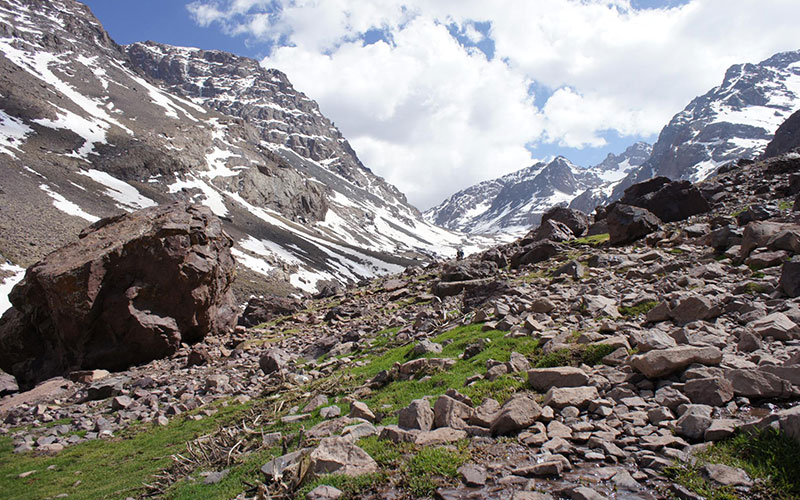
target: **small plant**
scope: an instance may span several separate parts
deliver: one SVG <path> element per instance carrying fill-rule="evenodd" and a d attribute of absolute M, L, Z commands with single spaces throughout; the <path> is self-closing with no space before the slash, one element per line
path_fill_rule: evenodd
<path fill-rule="evenodd" d="M 576 239 L 569 242 L 571 244 L 581 245 L 581 244 L 593 246 L 599 246 L 609 241 L 610 237 L 609 233 L 604 233 L 595 235 L 588 236 Z"/>
<path fill-rule="evenodd" d="M 633 306 L 622 306 L 618 307 L 618 311 L 624 316 L 629 317 L 633 317 L 645 314 L 658 305 L 660 303 L 657 301 L 647 301 L 639 303 Z"/>
<path fill-rule="evenodd" d="M 401 484 L 413 495 L 422 497 L 431 496 L 435 493 L 436 489 L 450 482 L 456 478 L 458 468 L 471 458 L 469 453 L 463 446 L 456 450 L 443 447 L 424 447 L 405 464 L 401 468 L 402 479 Z"/>
<path fill-rule="evenodd" d="M 791 210 L 793 207 L 793 202 L 784 200 L 784 201 L 779 202 L 778 207 L 780 210 L 784 211 Z"/>
<path fill-rule="evenodd" d="M 768 288 L 765 284 L 750 282 L 745 285 L 746 292 L 751 294 L 766 293 L 768 292 Z"/>

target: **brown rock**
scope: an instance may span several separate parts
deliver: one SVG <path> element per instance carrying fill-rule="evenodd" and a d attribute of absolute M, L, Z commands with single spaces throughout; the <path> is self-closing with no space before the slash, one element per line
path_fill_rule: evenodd
<path fill-rule="evenodd" d="M 696 363 L 707 365 L 718 365 L 722 359 L 722 353 L 717 347 L 704 347 L 683 346 L 674 348 L 651 351 L 642 355 L 631 356 L 631 366 L 649 378 L 655 378 L 662 377 L 681 370 L 691 364 Z"/>
<path fill-rule="evenodd" d="M 353 477 L 376 472 L 379 470 L 376 462 L 363 450 L 345 438 L 337 437 L 330 437 L 321 439 L 319 446 L 309 455 L 310 461 L 309 468 L 312 473 L 318 476 L 325 474 L 342 474 Z"/>
<path fill-rule="evenodd" d="M 546 406 L 550 406 L 556 409 L 561 409 L 569 406 L 573 406 L 584 410 L 593 401 L 599 399 L 599 395 L 596 387 L 592 386 L 585 386 L 583 387 L 552 388 L 546 393 L 544 403 Z"/>
<path fill-rule="evenodd" d="M 104 368 L 113 371 L 173 354 L 181 344 L 197 342 L 208 334 L 228 332 L 235 325 L 237 308 L 231 289 L 235 265 L 230 250 L 233 240 L 222 230 L 222 224 L 206 206 L 175 203 L 100 220 L 83 231 L 79 240 L 60 248 L 29 268 L 24 279 L 12 290 L 10 297 L 13 307 L 6 312 L 0 324 L 0 367 L 13 374 L 23 386 L 29 387 L 38 381 L 76 369 Z"/>
<path fill-rule="evenodd" d="M 467 405 L 452 398 L 446 395 L 441 395 L 435 403 L 433 411 L 434 415 L 434 428 L 447 427 L 457 429 L 462 429 L 467 426 L 467 422 L 473 413 L 473 409 Z"/>
<path fill-rule="evenodd" d="M 723 378 L 699 378 L 687 381 L 684 387 L 684 391 L 693 403 L 715 406 L 721 406 L 734 398 L 734 390 L 732 384 L 727 380 Z"/>
<path fill-rule="evenodd" d="M 528 371 L 528 383 L 534 389 L 541 392 L 547 391 L 552 387 L 570 387 L 585 386 L 589 380 L 587 375 L 582 369 L 575 367 L 554 367 L 552 368 L 542 368 L 532 369 Z"/>
<path fill-rule="evenodd" d="M 434 414 L 429 402 L 425 399 L 418 399 L 411 402 L 409 406 L 400 411 L 398 417 L 399 417 L 398 424 L 402 429 L 418 429 L 424 431 L 428 431 L 432 429 L 434 418 Z"/>
<path fill-rule="evenodd" d="M 519 431 L 532 425 L 541 414 L 542 410 L 536 401 L 529 397 L 524 395 L 516 395 L 502 406 L 497 416 L 491 426 L 491 431 L 493 435 L 504 435 Z"/>

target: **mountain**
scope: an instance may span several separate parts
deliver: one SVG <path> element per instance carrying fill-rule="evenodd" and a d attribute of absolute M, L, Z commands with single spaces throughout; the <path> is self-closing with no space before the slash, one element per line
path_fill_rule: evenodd
<path fill-rule="evenodd" d="M 616 188 L 611 199 L 618 199 L 625 187 L 654 176 L 664 176 L 673 179 L 703 180 L 713 173 L 718 166 L 742 158 L 757 158 L 762 154 L 778 128 L 800 105 L 800 50 L 779 53 L 757 64 L 739 64 L 731 66 L 726 72 L 722 84 L 694 99 L 662 129 L 649 160 Z"/>
<path fill-rule="evenodd" d="M 539 224 L 542 214 L 551 206 L 571 204 L 575 198 L 583 193 L 601 189 L 623 178 L 634 168 L 640 165 L 650 156 L 650 146 L 645 143 L 636 143 L 619 155 L 609 154 L 603 162 L 588 169 L 578 167 L 565 158 L 558 157 L 546 164 L 542 162 L 499 178 L 482 182 L 456 193 L 439 205 L 425 212 L 425 216 L 429 221 L 446 228 L 477 234 L 485 233 L 490 234 L 502 233 L 515 234 L 527 232 L 531 226 Z M 573 207 L 589 212 L 597 205 L 591 205 L 592 200 L 587 198 L 581 206 Z"/>
<path fill-rule="evenodd" d="M 74 0 L 0 0 L 0 159 L 4 168 L 0 170 L 0 252 L 14 264 L 26 266 L 75 237 L 84 226 L 100 218 L 174 200 L 190 200 L 207 205 L 226 222 L 226 230 L 236 241 L 240 293 L 315 291 L 326 281 L 349 282 L 395 270 L 433 255 L 455 253 L 454 247 L 465 245 L 464 237 L 428 224 L 398 190 L 365 168 L 337 128 L 320 113 L 317 103 L 293 88 L 285 74 L 273 69 L 263 69 L 257 61 L 222 52 L 173 47 L 150 42 L 117 46 L 88 8 Z"/>

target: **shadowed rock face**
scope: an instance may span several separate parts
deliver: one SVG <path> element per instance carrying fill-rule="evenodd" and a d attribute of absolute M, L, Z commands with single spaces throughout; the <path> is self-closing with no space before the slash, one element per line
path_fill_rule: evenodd
<path fill-rule="evenodd" d="M 800 147 L 800 111 L 796 111 L 778 128 L 772 140 L 767 146 L 761 158 L 768 158 L 778 156 Z"/>
<path fill-rule="evenodd" d="M 12 306 L 0 320 L 0 367 L 12 373 L 24 387 L 74 369 L 102 368 L 116 370 L 170 355 L 184 342 L 193 344 L 208 334 L 222 333 L 235 325 L 237 308 L 231 291 L 235 263 L 230 252 L 232 241 L 222 228 L 221 222 L 206 207 L 174 203 L 101 220 L 84 230 L 78 241 L 60 248 L 29 268 L 24 279 L 10 292 Z"/>

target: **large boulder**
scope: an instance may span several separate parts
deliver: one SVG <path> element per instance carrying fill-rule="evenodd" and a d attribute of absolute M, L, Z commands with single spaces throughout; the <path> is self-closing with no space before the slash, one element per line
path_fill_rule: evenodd
<path fill-rule="evenodd" d="M 722 352 L 716 347 L 679 346 L 673 348 L 650 351 L 644 354 L 632 356 L 630 362 L 632 367 L 649 378 L 657 378 L 666 376 L 679 371 L 694 363 L 716 366 L 722 361 Z"/>
<path fill-rule="evenodd" d="M 575 236 L 579 237 L 584 235 L 587 231 L 589 227 L 589 217 L 581 211 L 565 207 L 558 206 L 554 206 L 542 215 L 541 225 L 550 219 L 561 223 L 567 226 Z"/>
<path fill-rule="evenodd" d="M 221 222 L 206 207 L 181 203 L 174 203 L 100 220 L 83 231 L 78 240 L 55 251 L 28 269 L 24 278 L 9 295 L 12 306 L 0 320 L 0 367 L 16 377 L 22 387 L 30 387 L 39 381 L 74 370 L 98 368 L 117 370 L 170 355 L 184 343 L 195 343 L 207 335 L 229 331 L 236 323 L 237 309 L 231 288 L 234 272 L 234 262 L 230 251 L 233 241 L 223 230 Z"/>
<path fill-rule="evenodd" d="M 302 306 L 301 302 L 297 298 L 283 297 L 271 295 L 266 297 L 254 297 L 249 300 L 246 307 L 239 320 L 239 324 L 248 327 L 252 327 L 271 320 L 278 317 L 291 315 L 298 311 Z"/>
<path fill-rule="evenodd" d="M 644 182 L 630 186 L 626 190 L 619 203 L 643 208 L 651 212 L 664 222 L 672 222 L 684 220 L 693 215 L 709 212 L 711 208 L 708 202 L 702 195 L 699 189 L 687 180 L 680 180 L 672 181 L 665 177 L 656 177 Z"/>
<path fill-rule="evenodd" d="M 620 245 L 633 242 L 659 229 L 661 221 L 652 213 L 646 209 L 638 207 L 618 203 L 613 206 L 608 213 L 606 219 L 608 226 L 610 244 L 615 245 Z"/>
<path fill-rule="evenodd" d="M 800 111 L 796 111 L 779 126 L 772 139 L 765 149 L 762 158 L 768 158 L 780 155 L 788 152 L 800 147 Z"/>

